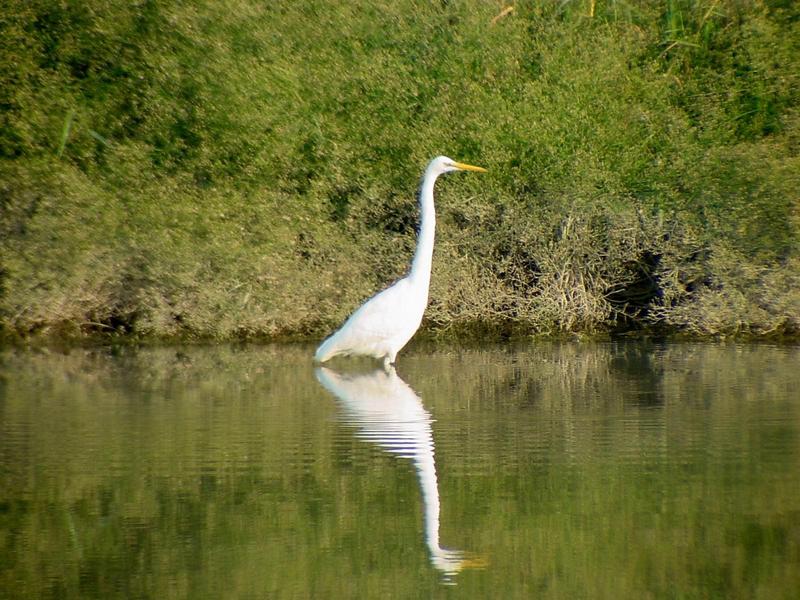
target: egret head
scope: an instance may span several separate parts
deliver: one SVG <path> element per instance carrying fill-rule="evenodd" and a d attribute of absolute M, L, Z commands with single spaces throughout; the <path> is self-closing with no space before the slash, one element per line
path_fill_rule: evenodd
<path fill-rule="evenodd" d="M 429 164 L 428 171 L 436 174 L 437 175 L 453 171 L 457 171 L 464 170 L 480 172 L 486 172 L 486 169 L 479 167 L 459 162 L 445 156 L 438 156 Z"/>

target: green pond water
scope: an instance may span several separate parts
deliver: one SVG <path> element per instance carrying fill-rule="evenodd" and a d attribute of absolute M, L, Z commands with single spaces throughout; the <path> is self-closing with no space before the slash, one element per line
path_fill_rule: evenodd
<path fill-rule="evenodd" d="M 791 346 L 627 343 L 536 343 L 478 348 L 415 345 L 400 355 L 396 372 L 384 372 L 368 361 L 350 360 L 315 370 L 310 346 L 236 346 L 1 351 L 0 356 L 0 598 L 797 598 L 800 594 L 800 348 Z"/>

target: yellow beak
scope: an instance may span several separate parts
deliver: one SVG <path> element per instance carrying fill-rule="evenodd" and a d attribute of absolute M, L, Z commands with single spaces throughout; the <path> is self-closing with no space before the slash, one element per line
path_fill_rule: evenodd
<path fill-rule="evenodd" d="M 457 168 L 463 170 L 473 171 L 478 172 L 487 172 L 487 170 L 481 167 L 471 165 L 463 163 L 457 162 L 453 162 L 452 165 Z"/>

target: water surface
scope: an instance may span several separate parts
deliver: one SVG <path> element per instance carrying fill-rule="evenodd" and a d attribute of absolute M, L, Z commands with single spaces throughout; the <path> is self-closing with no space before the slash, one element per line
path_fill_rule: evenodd
<path fill-rule="evenodd" d="M 67 352 L 6 350 L 0 354 L 0 597 L 29 598 L 329 598 L 372 597 L 621 598 L 795 598 L 800 585 L 800 350 L 795 347 L 642 343 L 541 344 L 475 349 L 414 347 L 400 356 L 397 372 L 384 372 L 368 361 L 343 361 L 315 370 L 310 346 L 279 346 L 76 349 Z"/>

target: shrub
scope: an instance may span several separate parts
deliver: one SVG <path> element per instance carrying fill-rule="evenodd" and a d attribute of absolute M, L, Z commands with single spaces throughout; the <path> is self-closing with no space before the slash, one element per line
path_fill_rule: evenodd
<path fill-rule="evenodd" d="M 437 329 L 477 326 L 491 331 L 597 332 L 661 326 L 703 334 L 797 332 L 798 165 L 798 10 L 793 3 L 721 3 L 711 0 L 570 2 L 517 5 L 500 19 L 495 6 L 481 2 L 263 3 L 244 0 L 182 4 L 153 0 L 143 4 L 52 2 L 12 2 L 0 24 L 0 228 L 0 318 L 7 333 L 68 331 L 219 338 L 319 334 L 341 321 L 362 300 L 404 272 L 415 242 L 417 180 L 428 159 L 442 153 L 489 167 L 489 176 L 453 176 L 438 184 L 439 233 L 427 325 Z"/>

